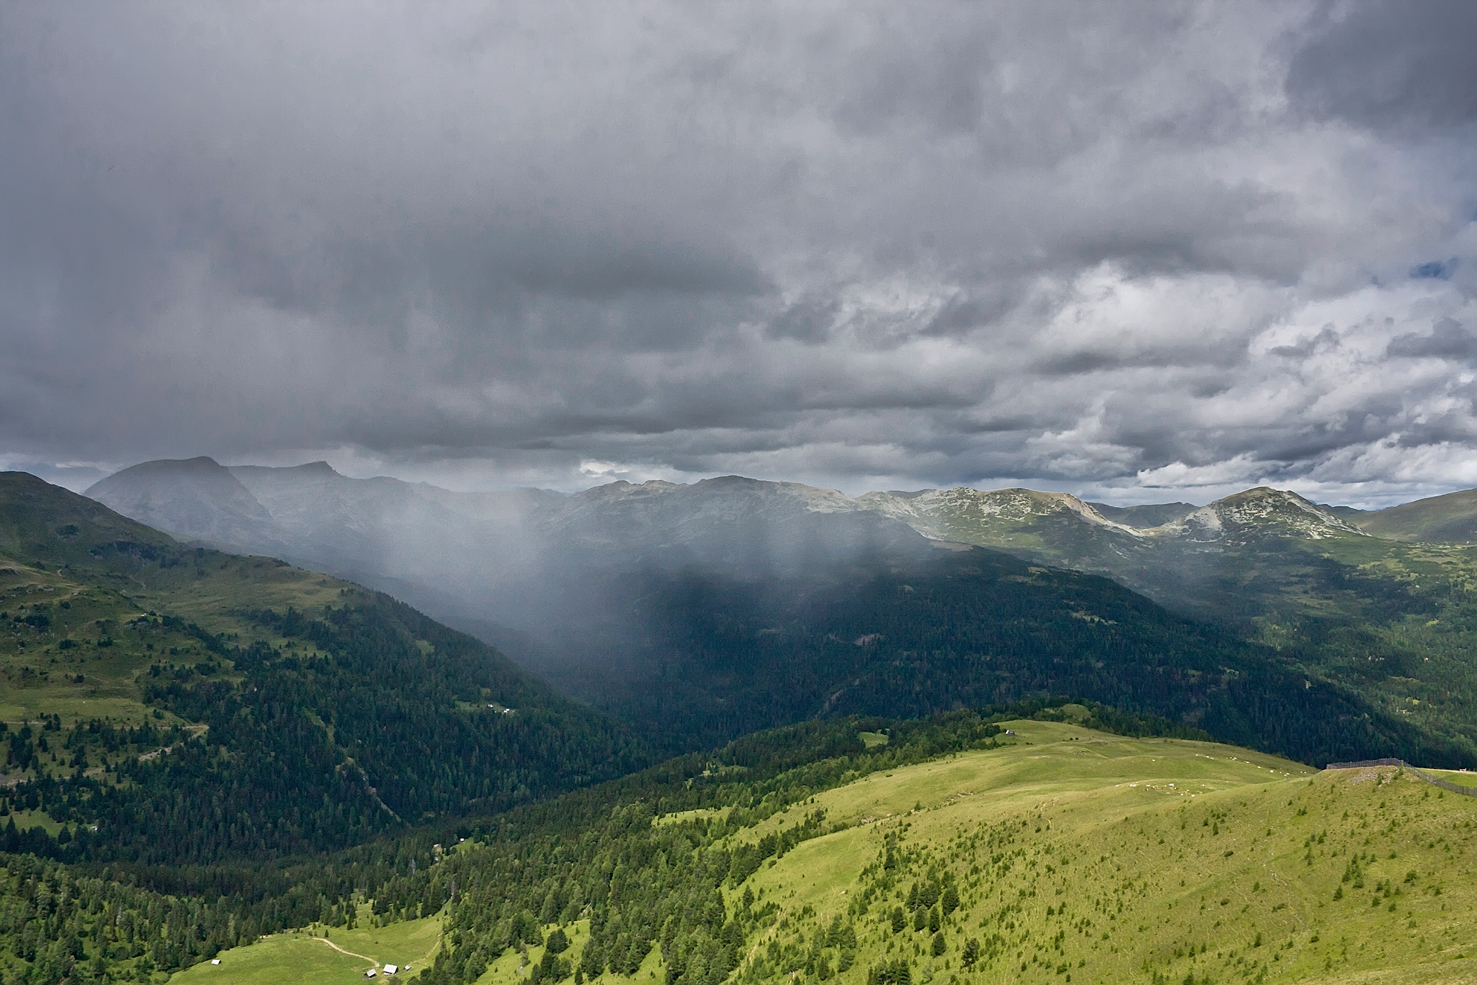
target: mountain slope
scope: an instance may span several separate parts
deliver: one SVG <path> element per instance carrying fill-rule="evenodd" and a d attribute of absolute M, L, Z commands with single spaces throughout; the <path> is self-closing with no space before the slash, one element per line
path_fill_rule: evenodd
<path fill-rule="evenodd" d="M 129 559 L 120 562 L 126 566 L 157 550 L 174 546 L 174 541 L 165 534 L 119 514 L 86 497 L 67 492 L 26 473 L 0 472 L 0 549 L 9 560 L 34 566 L 54 567 L 71 564 L 85 566 L 118 564 L 120 556 Z"/>
<path fill-rule="evenodd" d="M 25 846 L 65 857 L 157 865 L 239 863 L 340 847 L 428 818 L 484 813 L 626 772 L 647 762 L 643 748 L 613 722 L 555 693 L 480 641 L 446 628 L 390 598 L 276 561 L 186 548 L 89 500 L 22 474 L 4 473 L 0 478 L 0 597 L 9 630 L 0 641 L 10 753 L 0 806 L 78 824 L 70 844 L 25 842 Z"/>
<path fill-rule="evenodd" d="M 1371 535 L 1367 519 L 1380 513 L 1346 517 L 1289 492 L 1258 488 L 1219 500 L 1157 528 L 1141 530 L 1133 540 L 1104 533 L 1101 525 L 1063 508 L 1001 536 L 998 528 L 958 523 L 949 528 L 951 535 L 1001 549 L 1036 563 L 1065 563 L 1113 578 L 1175 611 L 1225 626 L 1244 638 L 1266 644 L 1310 680 L 1336 682 L 1390 715 L 1465 742 L 1477 741 L 1477 721 L 1470 712 L 1477 695 L 1477 560 L 1471 548 L 1399 542 Z"/>
<path fill-rule="evenodd" d="M 885 523 L 839 492 L 792 483 L 767 482 L 727 475 L 689 485 L 652 481 L 638 486 L 620 481 L 571 496 L 534 518 L 547 550 L 562 552 L 611 552 L 653 559 L 676 558 L 736 566 L 745 570 L 772 570 L 915 544 L 904 525 Z"/>
<path fill-rule="evenodd" d="M 565 980 L 702 982 L 835 981 L 847 985 L 925 981 L 1148 982 L 1293 980 L 1325 983 L 1467 981 L 1477 970 L 1468 942 L 1477 925 L 1470 871 L 1472 800 L 1434 788 L 1394 768 L 1313 773 L 1295 764 L 1232 747 L 1167 738 L 1130 739 L 1090 728 L 1087 708 L 1055 708 L 1056 721 L 981 720 L 963 714 L 920 723 L 843 722 L 752 737 L 731 747 L 513 815 L 425 872 L 397 877 L 374 890 L 372 910 L 390 920 L 446 905 L 446 945 L 419 977 L 429 985 Z M 219 981 L 231 983 L 228 966 L 247 954 L 228 951 Z M 781 748 L 790 753 L 790 768 L 776 768 Z"/>
<path fill-rule="evenodd" d="M 986 550 L 935 550 L 928 554 L 892 558 L 883 566 L 814 567 L 787 577 L 737 580 L 721 569 L 644 570 L 626 573 L 607 602 L 628 619 L 604 638 L 596 626 L 589 637 L 620 663 L 551 668 L 552 675 L 628 721 L 659 721 L 669 736 L 698 735 L 702 746 L 745 731 L 819 715 L 855 713 L 907 716 L 1016 700 L 1042 693 L 1070 693 L 1200 726 L 1219 738 L 1316 762 L 1367 756 L 1375 749 L 1408 748 L 1407 758 L 1454 764 L 1474 756 L 1470 741 L 1438 739 L 1271 649 L 1246 643 L 1225 630 L 1179 617 L 1106 579 L 1037 565 Z"/>
<path fill-rule="evenodd" d="M 625 624 L 608 597 L 624 573 L 646 565 L 723 564 L 740 577 L 765 576 L 819 560 L 838 563 L 891 550 L 924 550 L 924 540 L 904 524 L 867 511 L 839 493 L 800 485 L 726 477 L 688 486 L 651 482 L 638 486 L 619 481 L 566 498 L 530 489 L 493 493 L 456 493 L 390 479 L 351 480 L 318 463 L 291 469 L 240 467 L 227 470 L 271 516 L 226 546 L 269 554 L 355 580 L 392 593 L 502 646 L 540 673 L 556 665 L 561 654 L 592 654 L 589 625 Z M 210 533 L 227 527 L 232 504 L 222 500 L 220 523 L 183 510 L 169 516 L 147 515 L 183 538 L 213 543 Z M 152 503 L 168 502 L 167 491 L 188 463 L 161 463 L 128 471 L 132 481 L 147 480 L 158 489 Z M 135 493 L 126 499 L 111 479 L 89 491 L 128 510 L 145 500 Z"/>
<path fill-rule="evenodd" d="M 1330 511 L 1316 505 L 1293 492 L 1257 487 L 1216 501 L 1152 531 L 1155 535 L 1171 543 L 1177 538 L 1200 543 L 1222 541 L 1239 546 L 1251 540 L 1292 537 L 1314 540 L 1360 534 L 1359 529 Z"/>
<path fill-rule="evenodd" d="M 560 498 L 531 489 L 501 493 L 460 494 L 387 478 L 356 480 L 341 475 L 322 462 L 289 468 L 223 467 L 209 459 L 144 463 L 116 474 L 88 489 L 88 496 L 188 541 L 231 551 L 264 554 L 352 579 L 428 606 L 439 615 L 479 612 L 487 588 L 508 581 L 510 565 L 526 564 L 534 552 L 522 531 L 527 514 Z M 477 586 L 463 593 L 456 586 Z"/>
<path fill-rule="evenodd" d="M 1371 535 L 1398 540 L 1470 545 L 1477 537 L 1477 490 L 1466 490 L 1429 498 L 1361 515 L 1355 522 L 1360 528 Z"/>
<path fill-rule="evenodd" d="M 1388 770 L 1376 779 L 1337 773 L 1310 778 L 1295 767 L 1226 749 L 1171 742 L 1128 741 L 1068 725 L 1011 724 L 1026 747 L 964 754 L 825 793 L 808 806 L 841 830 L 806 842 L 732 892 L 741 910 L 743 888 L 778 907 L 776 924 L 761 931 L 737 980 L 760 982 L 786 970 L 849 962 L 854 979 L 907 966 L 918 981 L 954 976 L 1029 982 L 1096 981 L 1363 980 L 1368 972 L 1409 976 L 1409 981 L 1458 980 L 1473 971 L 1462 941 L 1470 915 L 1450 896 L 1458 879 L 1438 838 L 1470 849 L 1469 804 Z M 1385 828 L 1367 841 L 1363 820 Z M 1363 816 L 1357 823 L 1340 820 L 1349 809 Z"/>
<path fill-rule="evenodd" d="M 251 493 L 228 470 L 206 456 L 183 461 L 160 461 L 143 463 L 111 475 L 88 489 L 88 496 L 129 517 L 161 530 L 182 532 L 192 538 L 226 546 L 259 546 L 286 547 L 289 542 L 284 538 L 262 539 L 264 531 L 272 527 L 273 517 Z"/>
<path fill-rule="evenodd" d="M 1108 520 L 1091 507 L 1071 495 L 1012 488 L 986 492 L 966 488 L 927 490 L 915 493 L 868 493 L 857 499 L 862 506 L 903 521 L 929 538 L 988 546 L 1036 556 L 1067 567 L 1084 567 L 1104 555 L 1127 557 L 1143 554 L 1143 535 L 1138 528 Z"/>

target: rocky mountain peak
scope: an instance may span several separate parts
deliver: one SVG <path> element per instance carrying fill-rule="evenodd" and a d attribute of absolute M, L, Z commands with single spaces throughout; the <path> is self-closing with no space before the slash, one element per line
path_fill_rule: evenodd
<path fill-rule="evenodd" d="M 1018 487 L 985 491 L 966 486 L 906 493 L 892 492 L 867 493 L 856 500 L 862 506 L 905 521 L 931 538 L 947 539 L 957 535 L 959 525 L 974 526 L 1020 525 L 1063 514 L 1070 514 L 1089 525 L 1137 537 L 1143 536 L 1139 529 L 1107 519 L 1093 507 L 1070 494 L 1038 491 Z"/>
<path fill-rule="evenodd" d="M 1227 496 L 1157 529 L 1161 534 L 1184 537 L 1196 541 L 1215 541 L 1227 536 L 1243 537 L 1254 534 L 1320 539 L 1351 534 L 1363 535 L 1359 529 L 1338 516 L 1291 491 L 1262 486 Z"/>

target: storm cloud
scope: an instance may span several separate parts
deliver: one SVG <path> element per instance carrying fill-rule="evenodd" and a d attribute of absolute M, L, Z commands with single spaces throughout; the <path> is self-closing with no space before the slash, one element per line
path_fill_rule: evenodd
<path fill-rule="evenodd" d="M 350 474 L 388 473 L 465 487 L 528 484 L 574 488 L 613 478 L 686 478 L 732 472 L 862 489 L 1020 483 L 1122 502 L 1207 497 L 1266 480 L 1326 500 L 1374 505 L 1477 483 L 1474 366 L 1477 120 L 1470 3 L 560 4 L 9 5 L 0 10 L 0 463 L 47 463 L 85 474 L 159 456 L 278 464 L 325 457 Z"/>

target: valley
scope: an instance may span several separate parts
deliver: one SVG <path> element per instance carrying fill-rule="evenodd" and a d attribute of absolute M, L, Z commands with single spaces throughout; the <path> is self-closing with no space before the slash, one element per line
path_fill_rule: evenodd
<path fill-rule="evenodd" d="M 347 846 L 404 823 L 492 810 L 628 772 L 651 762 L 650 752 L 616 724 L 557 694 L 485 646 L 374 592 L 274 560 L 185 547 L 81 497 L 11 473 L 0 492 L 0 607 L 8 614 L 0 654 L 8 756 L 0 781 L 0 810 L 42 808 L 72 836 L 60 857 L 147 865 L 222 864 Z M 25 836 L 12 831 L 6 841 L 14 849 Z"/>

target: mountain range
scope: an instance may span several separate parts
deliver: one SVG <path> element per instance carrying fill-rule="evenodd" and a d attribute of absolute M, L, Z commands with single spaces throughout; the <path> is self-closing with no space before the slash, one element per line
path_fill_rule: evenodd
<path fill-rule="evenodd" d="M 126 515 L 193 543 L 280 557 L 389 590 L 538 663 L 540 651 L 565 647 L 549 629 L 590 618 L 591 600 L 570 601 L 569 591 L 592 592 L 592 580 L 633 567 L 717 566 L 739 580 L 918 548 L 922 542 L 990 547 L 1035 562 L 1101 574 L 1188 615 L 1249 624 L 1363 606 L 1348 578 L 1368 580 L 1372 559 L 1407 567 L 1430 550 L 1402 545 L 1465 545 L 1466 524 L 1477 523 L 1477 493 L 1459 493 L 1374 512 L 1316 505 L 1294 493 L 1259 486 L 1200 507 L 1179 503 L 1119 508 L 1028 489 L 874 492 L 851 498 L 835 490 L 730 476 L 687 484 L 615 482 L 568 496 L 532 489 L 467 494 L 385 478 L 361 480 L 344 477 L 322 462 L 292 468 L 226 467 L 201 459 L 147 463 L 118 472 L 89 489 L 87 494 Z M 1373 595 L 1400 594 L 1407 587 L 1386 578 Z"/>
<path fill-rule="evenodd" d="M 919 638 L 860 629 L 849 637 L 820 622 L 898 571 L 992 570 L 991 582 L 1063 569 L 1102 576 L 1261 652 L 1290 674 L 1359 696 L 1394 721 L 1404 721 L 1463 746 L 1477 741 L 1467 708 L 1477 693 L 1477 669 L 1465 656 L 1477 643 L 1466 585 L 1477 582 L 1475 561 L 1463 544 L 1428 542 L 1460 528 L 1465 493 L 1374 512 L 1320 506 L 1290 492 L 1259 487 L 1198 507 L 1184 503 L 1119 508 L 1029 489 L 874 492 L 854 497 L 810 486 L 729 476 L 688 484 L 615 482 L 567 496 L 536 489 L 464 494 L 391 479 L 352 480 L 319 463 L 292 468 L 224 467 L 209 459 L 135 465 L 96 484 L 88 495 L 188 542 L 285 558 L 390 592 L 491 643 L 557 686 L 629 721 L 666 722 L 675 748 L 688 748 L 838 706 L 862 684 L 814 694 L 829 678 L 821 673 L 809 687 L 775 687 L 772 673 L 780 627 L 802 625 L 816 638 L 888 637 L 874 646 L 907 664 Z M 1026 564 L 1019 576 L 966 557 L 968 546 L 1003 552 Z M 835 666 L 836 682 L 866 678 L 843 660 Z M 995 699 L 1023 697 L 1030 688 L 1006 688 Z"/>
<path fill-rule="evenodd" d="M 531 573 L 640 562 L 719 564 L 744 573 L 790 569 L 816 561 L 897 548 L 917 534 L 933 542 L 976 544 L 1065 567 L 1104 573 L 1166 602 L 1191 604 L 1184 586 L 1185 569 L 1271 539 L 1315 541 L 1361 535 L 1360 525 L 1294 494 L 1260 487 L 1198 508 L 1183 503 L 1117 508 L 1086 503 L 1070 495 L 1020 489 L 875 492 L 852 498 L 834 490 L 731 476 L 687 484 L 614 482 L 570 496 L 532 489 L 467 494 L 386 478 L 361 480 L 344 477 L 322 462 L 290 468 L 224 467 L 207 458 L 143 463 L 115 474 L 92 486 L 86 494 L 123 514 L 192 542 L 278 556 L 408 592 L 454 618 L 459 600 L 474 610 L 517 621 L 526 604 L 500 605 Z M 1362 524 L 1377 524 L 1392 510 L 1360 517 Z"/>

